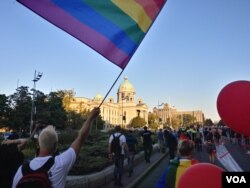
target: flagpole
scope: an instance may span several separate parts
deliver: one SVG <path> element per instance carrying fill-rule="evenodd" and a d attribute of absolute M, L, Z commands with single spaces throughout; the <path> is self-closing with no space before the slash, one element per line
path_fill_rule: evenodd
<path fill-rule="evenodd" d="M 105 96 L 99 106 L 99 109 L 103 103 L 112 89 L 116 83 L 118 79 L 119 79 L 125 68 L 123 69 L 122 70 L 119 74 L 115 81 L 114 82 Z"/>

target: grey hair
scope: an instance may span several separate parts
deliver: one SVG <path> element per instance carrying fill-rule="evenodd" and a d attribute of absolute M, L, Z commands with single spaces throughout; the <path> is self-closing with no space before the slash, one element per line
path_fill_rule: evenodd
<path fill-rule="evenodd" d="M 58 136 L 56 132 L 54 127 L 51 125 L 48 126 L 42 130 L 39 136 L 39 145 L 41 149 L 45 149 L 49 151 L 49 152 L 53 152 L 55 149 L 55 147 L 58 141 Z"/>

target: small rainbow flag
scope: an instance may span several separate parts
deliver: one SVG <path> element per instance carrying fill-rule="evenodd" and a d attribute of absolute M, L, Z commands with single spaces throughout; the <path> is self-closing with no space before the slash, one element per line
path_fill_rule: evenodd
<path fill-rule="evenodd" d="M 16 0 L 50 22 L 68 33 L 92 48 L 122 69 L 124 69 L 140 44 L 152 24 L 167 0 Z"/>

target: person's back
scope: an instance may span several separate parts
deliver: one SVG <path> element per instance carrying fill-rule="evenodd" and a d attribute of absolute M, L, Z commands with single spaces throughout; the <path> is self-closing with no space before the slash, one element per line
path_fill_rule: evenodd
<path fill-rule="evenodd" d="M 126 142 L 130 153 L 131 152 L 136 152 L 136 146 L 138 143 L 138 142 L 135 136 L 132 135 L 132 132 L 130 132 L 130 133 L 126 135 Z"/>
<path fill-rule="evenodd" d="M 167 147 L 168 145 L 169 151 L 170 159 L 173 159 L 175 156 L 176 151 L 178 142 L 176 138 L 172 133 L 170 130 L 165 130 L 164 133 L 165 139 L 167 143 Z"/>
<path fill-rule="evenodd" d="M 164 141 L 164 135 L 162 130 L 161 128 L 157 134 L 158 143 L 159 151 L 161 152 L 165 152 Z"/>
<path fill-rule="evenodd" d="M 136 146 L 138 143 L 138 142 L 136 138 L 132 133 L 132 130 L 129 130 L 127 135 L 126 136 L 126 141 L 128 148 L 129 152 L 128 153 L 128 168 L 129 178 L 132 175 L 134 166 L 134 159 L 136 152 Z"/>
<path fill-rule="evenodd" d="M 192 159 L 192 153 L 194 148 L 194 144 L 191 141 L 187 140 L 183 140 L 179 148 L 179 151 L 180 157 L 170 160 L 169 164 L 166 167 L 163 173 L 159 179 L 157 183 L 157 188 L 177 188 L 178 186 L 179 179 L 180 177 L 186 170 L 188 168 L 192 165 L 197 163 L 199 161 Z"/>
<path fill-rule="evenodd" d="M 114 184 L 117 186 L 121 186 L 123 185 L 122 182 L 123 169 L 124 161 L 125 150 L 128 151 L 128 147 L 126 143 L 126 138 L 121 132 L 121 128 L 120 126 L 116 126 L 115 131 L 115 133 L 110 135 L 109 140 L 109 144 L 108 148 L 109 158 L 112 159 L 115 165 L 114 172 Z M 121 148 L 121 152 L 118 156 L 113 150 L 112 152 L 112 144 L 115 137 L 118 138 L 119 136 L 119 143 Z"/>
<path fill-rule="evenodd" d="M 54 129 L 52 126 L 48 126 L 47 128 L 43 129 L 39 136 L 39 142 L 40 150 L 39 156 L 36 157 L 30 161 L 29 166 L 31 170 L 36 170 L 42 167 L 53 155 L 53 150 L 56 151 L 56 148 L 58 139 Z M 55 157 L 55 160 L 53 166 L 49 169 L 48 174 L 49 174 L 49 178 L 53 187 L 64 187 L 67 174 L 74 163 L 76 159 L 76 155 L 73 149 L 74 148 L 70 148 L 61 154 Z M 13 188 L 14 186 L 15 188 L 19 181 L 23 176 L 22 169 L 22 165 L 18 170 L 15 176 L 13 184 Z M 53 145 L 54 149 L 52 147 L 48 150 L 50 150 L 49 154 L 43 155 L 40 154 L 47 146 L 41 145 L 41 142 L 49 143 L 47 144 L 49 145 Z M 42 139 L 46 141 L 41 141 L 41 138 Z"/>
<path fill-rule="evenodd" d="M 143 139 L 143 144 L 146 145 L 152 145 L 152 140 L 151 135 L 152 135 L 151 131 L 147 130 L 147 127 L 144 127 L 144 130 L 141 135 Z"/>
<path fill-rule="evenodd" d="M 164 135 L 162 131 L 162 130 L 161 128 L 157 134 L 157 136 L 158 140 L 162 140 L 163 142 L 164 138 Z"/>
<path fill-rule="evenodd" d="M 144 156 L 146 163 L 150 163 L 150 160 L 152 152 L 153 147 L 152 144 L 153 144 L 152 141 L 151 135 L 152 135 L 151 131 L 147 130 L 147 128 L 145 125 L 144 130 L 141 134 L 143 141 L 144 152 Z"/>
<path fill-rule="evenodd" d="M 82 127 L 79 131 L 78 135 L 69 148 L 65 151 L 59 155 L 55 156 L 53 165 L 48 171 L 49 179 L 51 183 L 52 187 L 65 187 L 66 179 L 68 173 L 75 161 L 77 156 L 78 156 L 83 143 L 87 136 L 89 132 L 90 127 L 93 121 L 99 113 L 99 108 L 94 108 L 96 109 L 92 110 L 88 118 L 84 123 Z M 51 125 L 42 130 L 39 136 L 39 155 L 29 162 L 29 166 L 31 170 L 36 170 L 42 167 L 54 154 L 57 150 L 58 136 L 55 130 Z M 22 170 L 23 166 L 20 166 L 15 175 L 12 187 L 15 188 L 20 180 L 23 176 Z"/>

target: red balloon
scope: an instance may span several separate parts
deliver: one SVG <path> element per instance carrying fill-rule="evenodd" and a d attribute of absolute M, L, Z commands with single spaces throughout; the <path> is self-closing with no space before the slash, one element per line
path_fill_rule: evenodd
<path fill-rule="evenodd" d="M 244 135 L 246 135 L 250 136 L 250 81 L 235 81 L 225 86 L 221 91 L 218 96 L 217 101 L 217 109 L 220 116 L 224 123 L 235 131 Z"/>
<path fill-rule="evenodd" d="M 221 188 L 222 184 L 222 172 L 225 171 L 221 168 L 215 165 L 208 163 L 199 163 L 194 165 L 193 165 L 186 170 L 181 176 L 178 184 L 178 188 Z"/>

